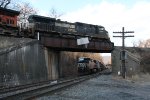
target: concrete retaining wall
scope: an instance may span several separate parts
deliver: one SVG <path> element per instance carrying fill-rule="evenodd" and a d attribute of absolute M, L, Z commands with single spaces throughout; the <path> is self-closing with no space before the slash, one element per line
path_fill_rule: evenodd
<path fill-rule="evenodd" d="M 47 48 L 44 48 L 45 52 L 45 57 L 47 70 L 48 76 L 48 80 L 54 80 L 59 78 L 59 54 L 61 53 Z"/>
<path fill-rule="evenodd" d="M 19 48 L 19 46 L 15 48 L 15 45 L 13 49 L 9 49 L 11 48 L 5 49 L 7 51 L 1 51 L 0 58 L 0 74 L 1 72 L 0 79 L 0 83 L 3 85 L 18 85 L 26 83 L 30 83 L 45 80 L 47 79 L 47 70 L 45 62 L 45 61 L 46 60 L 41 58 L 45 58 L 44 55 L 44 51 L 43 51 L 38 43 L 39 42 L 33 42 L 28 45 L 22 47 L 20 46 Z"/>
<path fill-rule="evenodd" d="M 50 49 L 48 49 L 39 44 L 40 43 L 36 40 L 31 40 L 31 39 L 28 41 L 19 39 L 6 38 L 9 42 L 5 43 L 5 47 L 4 45 L 0 50 L 0 87 L 7 86 L 23 85 L 24 84 L 39 82 L 39 81 L 52 80 L 58 79 L 59 75 L 58 70 L 58 62 L 59 52 L 56 52 Z M 11 44 L 13 45 L 10 45 L 9 46 L 10 41 L 15 42 Z M 22 41 L 26 41 L 24 42 L 20 42 L 20 40 Z M 13 40 L 15 41 L 12 41 Z M 16 42 L 17 41 L 19 42 Z"/>
<path fill-rule="evenodd" d="M 126 74 L 128 77 L 132 77 L 131 76 L 139 73 L 140 71 L 140 61 L 139 57 L 135 55 L 128 51 L 126 51 L 127 55 L 126 58 L 127 58 L 125 63 L 126 67 Z M 120 66 L 122 66 L 121 62 L 120 57 L 121 48 L 119 47 L 115 47 L 114 51 L 112 53 L 112 72 L 114 75 L 118 75 L 118 72 L 122 73 L 122 67 Z"/>

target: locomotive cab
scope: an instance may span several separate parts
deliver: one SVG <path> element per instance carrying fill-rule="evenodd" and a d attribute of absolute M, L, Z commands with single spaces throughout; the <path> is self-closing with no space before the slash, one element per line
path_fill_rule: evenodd
<path fill-rule="evenodd" d="M 54 18 L 47 17 L 43 16 L 35 15 L 30 15 L 28 19 L 29 23 L 29 29 L 31 33 L 32 36 L 36 36 L 37 34 L 35 33 L 40 32 L 50 32 L 54 31 L 54 27 L 56 19 Z"/>
<path fill-rule="evenodd" d="M 82 57 L 80 58 L 79 58 L 78 62 L 78 66 L 77 66 L 79 74 L 80 73 L 86 73 L 90 74 L 91 73 L 95 73 L 99 71 L 101 71 L 101 66 L 99 61 L 91 59 L 92 58 L 88 58 L 84 57 L 86 58 Z"/>

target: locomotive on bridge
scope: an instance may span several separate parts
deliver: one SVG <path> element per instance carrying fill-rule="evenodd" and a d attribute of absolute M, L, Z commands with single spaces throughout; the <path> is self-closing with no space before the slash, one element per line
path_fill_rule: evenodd
<path fill-rule="evenodd" d="M 29 15 L 28 22 L 29 20 L 29 25 L 30 35 L 35 36 L 36 33 L 39 32 L 53 32 L 64 33 L 80 35 L 87 36 L 91 36 L 103 39 L 109 39 L 108 33 L 103 26 L 97 25 L 88 24 L 84 23 L 78 22 L 73 23 L 65 21 L 62 21 L 59 19 L 52 18 L 43 16 L 35 15 L 31 15 L 30 17 Z"/>
<path fill-rule="evenodd" d="M 97 60 L 96 60 L 89 58 L 85 57 L 81 57 L 81 59 L 80 57 L 77 63 L 77 67 L 79 75 L 82 75 L 94 73 L 104 70 L 106 67 L 103 65 L 105 64 L 103 64 Z"/>
<path fill-rule="evenodd" d="M 42 33 L 46 33 L 54 35 L 58 33 L 64 34 L 62 33 L 76 35 L 87 36 L 87 37 L 89 36 L 98 38 L 108 40 L 110 41 L 108 34 L 108 33 L 103 26 L 97 25 L 88 24 L 84 23 L 78 22 L 73 23 L 65 21 L 62 21 L 59 19 L 52 18 L 43 16 L 35 15 L 30 15 L 28 19 L 28 24 L 25 25 L 27 25 L 26 28 L 21 27 L 17 26 L 17 17 L 19 14 L 19 12 L 14 10 L 2 8 L 0 6 L 0 34 L 4 34 L 18 36 L 24 36 L 31 37 L 35 38 L 36 37 L 38 32 Z"/>

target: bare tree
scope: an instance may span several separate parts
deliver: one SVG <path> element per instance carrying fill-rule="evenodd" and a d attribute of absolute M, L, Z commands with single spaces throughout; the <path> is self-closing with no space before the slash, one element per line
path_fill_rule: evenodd
<path fill-rule="evenodd" d="M 140 40 L 137 42 L 133 42 L 133 47 L 143 47 L 143 45 L 144 41 Z"/>
<path fill-rule="evenodd" d="M 37 14 L 37 10 L 33 8 L 30 4 L 31 3 L 28 3 L 24 2 L 26 3 L 17 4 L 17 6 L 16 6 L 20 12 L 20 14 L 18 18 L 18 21 L 19 23 L 22 27 L 26 27 L 28 23 L 27 19 L 28 19 L 29 16 L 33 14 Z"/>
<path fill-rule="evenodd" d="M 48 16 L 54 18 L 58 18 L 62 16 L 63 14 L 64 13 L 59 13 L 55 8 L 51 8 L 50 12 Z"/>
<path fill-rule="evenodd" d="M 150 39 L 148 39 L 143 41 L 141 40 L 139 40 L 136 44 L 134 41 L 133 46 L 136 47 L 149 48 L 150 48 Z"/>
<path fill-rule="evenodd" d="M 150 39 L 147 39 L 145 42 L 144 47 L 146 48 L 150 48 Z"/>
<path fill-rule="evenodd" d="M 7 7 L 11 2 L 11 0 L 0 0 L 0 7 L 7 8 Z"/>

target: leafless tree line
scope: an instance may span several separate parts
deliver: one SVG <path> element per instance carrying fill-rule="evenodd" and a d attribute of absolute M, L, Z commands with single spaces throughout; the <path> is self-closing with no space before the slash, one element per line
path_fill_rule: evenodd
<path fill-rule="evenodd" d="M 146 39 L 148 40 L 140 40 L 136 43 L 133 43 L 133 46 L 136 47 L 149 48 L 150 48 L 150 39 Z"/>

